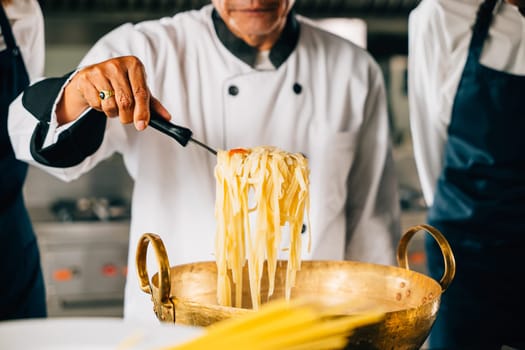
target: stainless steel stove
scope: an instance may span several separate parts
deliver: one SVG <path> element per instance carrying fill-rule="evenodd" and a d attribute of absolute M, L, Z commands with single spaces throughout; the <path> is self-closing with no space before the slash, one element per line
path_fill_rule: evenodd
<path fill-rule="evenodd" d="M 121 317 L 123 313 L 124 288 L 127 271 L 127 259 L 129 236 L 129 218 L 126 214 L 114 219 L 104 215 L 102 220 L 96 214 L 79 217 L 76 212 L 64 213 L 64 206 L 57 206 L 56 202 L 53 207 L 39 210 L 30 210 L 40 249 L 42 265 L 46 287 L 48 313 L 49 317 L 80 316 L 112 316 Z M 101 214 L 105 212 L 99 208 Z M 60 211 L 55 210 L 60 207 Z"/>

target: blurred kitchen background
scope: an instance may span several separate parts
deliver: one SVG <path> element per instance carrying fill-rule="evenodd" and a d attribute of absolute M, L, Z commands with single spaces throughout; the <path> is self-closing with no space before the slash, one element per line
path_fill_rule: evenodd
<path fill-rule="evenodd" d="M 101 164 L 92 172 L 70 183 L 64 183 L 35 168 L 30 168 L 25 188 L 25 196 L 39 241 L 47 289 L 49 316 L 122 316 L 123 291 L 126 272 L 129 220 L 129 207 L 132 183 L 118 155 Z M 388 94 L 392 134 L 395 142 L 395 158 L 398 169 L 403 212 L 402 229 L 425 222 L 425 211 L 413 158 L 409 127 L 407 93 L 407 26 L 408 14 L 417 4 L 418 0 L 297 0 L 296 9 L 298 13 L 318 21 L 320 25 L 365 47 L 380 64 L 383 70 Z M 75 69 L 80 59 L 100 36 L 122 23 L 139 21 L 173 15 L 177 12 L 200 7 L 210 2 L 202 0 L 41 0 L 46 26 L 46 76 L 60 76 Z M 420 231 L 410 246 L 410 265 L 415 270 L 424 272 L 424 255 L 422 251 L 422 240 L 424 233 Z"/>

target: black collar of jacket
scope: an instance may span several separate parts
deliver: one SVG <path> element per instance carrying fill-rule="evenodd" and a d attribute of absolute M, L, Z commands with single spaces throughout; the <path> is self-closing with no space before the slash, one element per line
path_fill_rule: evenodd
<path fill-rule="evenodd" d="M 222 44 L 233 54 L 241 60 L 252 67 L 254 66 L 258 50 L 248 45 L 241 39 L 232 34 L 216 10 L 212 10 L 212 18 L 215 30 Z M 271 49 L 269 58 L 276 69 L 290 56 L 296 46 L 299 38 L 299 24 L 292 10 L 288 16 L 286 24 L 280 37 Z"/>

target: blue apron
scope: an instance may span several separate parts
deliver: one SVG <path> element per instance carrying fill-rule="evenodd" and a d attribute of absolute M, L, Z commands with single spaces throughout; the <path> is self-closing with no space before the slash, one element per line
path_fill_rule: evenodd
<path fill-rule="evenodd" d="M 441 306 L 429 340 L 432 349 L 500 349 L 503 344 L 525 350 L 525 331 L 523 320 L 525 313 L 524 293 L 518 288 L 524 275 L 525 223 L 525 77 L 494 70 L 479 64 L 481 53 L 490 27 L 496 0 L 486 0 L 479 8 L 466 62 L 454 101 L 445 152 L 444 167 L 438 181 L 434 202 L 428 213 L 428 223 L 441 230 L 449 242 L 456 258 L 457 268 L 456 275 L 450 287 L 443 293 Z M 441 251 L 429 236 L 426 245 L 429 274 L 438 281 L 443 274 L 443 260 Z"/>
<path fill-rule="evenodd" d="M 6 15 L 0 4 L 0 25 L 7 48 L 0 52 L 0 274 L 1 278 L 0 289 L 0 320 L 39 317 L 46 317 L 45 291 L 40 262 L 39 251 L 36 239 L 23 199 L 22 190 L 27 171 L 27 165 L 15 159 L 8 135 L 7 128 L 7 117 L 9 104 L 29 83 L 28 75 L 20 52 L 17 46 Z"/>

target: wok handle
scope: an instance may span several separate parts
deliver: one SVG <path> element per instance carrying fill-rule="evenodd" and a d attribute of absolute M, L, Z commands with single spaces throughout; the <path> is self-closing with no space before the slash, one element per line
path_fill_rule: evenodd
<path fill-rule="evenodd" d="M 175 308 L 170 296 L 171 281 L 170 274 L 170 266 L 165 247 L 161 239 L 157 234 L 151 233 L 144 233 L 138 242 L 136 256 L 136 266 L 141 290 L 150 295 L 154 305 L 154 310 L 159 320 L 165 322 L 175 322 Z M 149 243 L 151 243 L 155 253 L 159 269 L 158 276 L 159 286 L 157 291 L 152 287 L 147 268 L 147 252 Z"/>
<path fill-rule="evenodd" d="M 402 236 L 397 249 L 397 257 L 398 265 L 403 268 L 409 269 L 408 256 L 408 245 L 413 236 L 419 231 L 423 230 L 429 233 L 437 241 L 443 255 L 444 263 L 444 273 L 439 282 L 443 292 L 447 289 L 455 276 L 456 268 L 455 259 L 450 246 L 448 242 L 440 231 L 430 225 L 424 224 L 416 225 L 408 229 Z"/>

